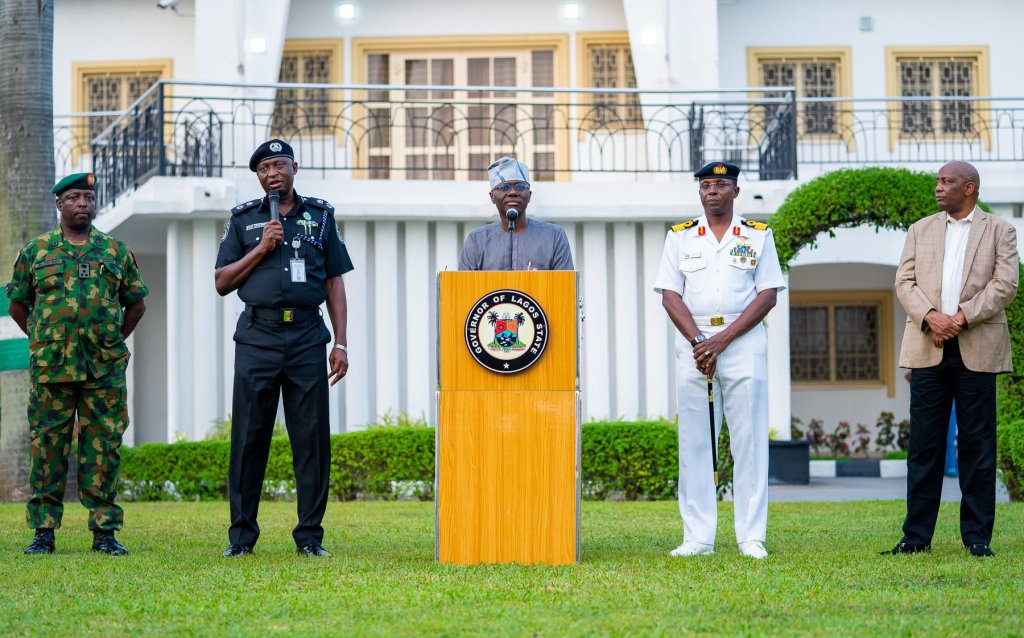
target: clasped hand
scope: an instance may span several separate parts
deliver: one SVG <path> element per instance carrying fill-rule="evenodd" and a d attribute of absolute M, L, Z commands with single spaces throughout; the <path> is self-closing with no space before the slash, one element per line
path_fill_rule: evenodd
<path fill-rule="evenodd" d="M 732 339 L 727 332 L 723 331 L 712 336 L 697 345 L 693 350 L 693 354 L 695 365 L 700 372 L 709 378 L 713 376 L 716 370 L 718 357 L 728 346 Z"/>
<path fill-rule="evenodd" d="M 933 344 L 936 348 L 941 348 L 945 342 L 956 337 L 966 326 L 966 319 L 962 310 L 958 309 L 954 315 L 945 314 L 935 310 L 929 311 L 924 318 L 931 332 L 931 336 Z"/>

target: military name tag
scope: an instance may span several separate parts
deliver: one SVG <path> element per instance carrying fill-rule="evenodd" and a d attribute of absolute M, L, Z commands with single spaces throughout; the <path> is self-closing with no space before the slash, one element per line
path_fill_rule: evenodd
<path fill-rule="evenodd" d="M 296 283 L 306 283 L 306 272 L 304 259 L 292 259 L 290 262 L 291 282 Z"/>
<path fill-rule="evenodd" d="M 77 265 L 78 271 L 78 277 L 82 279 L 90 278 L 90 265 L 87 263 L 80 263 Z"/>

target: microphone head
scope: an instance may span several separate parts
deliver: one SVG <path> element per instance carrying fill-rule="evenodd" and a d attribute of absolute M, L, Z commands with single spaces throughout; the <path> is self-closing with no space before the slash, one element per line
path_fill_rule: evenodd
<path fill-rule="evenodd" d="M 269 199 L 274 200 L 279 200 L 280 195 L 278 190 L 271 190 L 268 194 Z"/>
<path fill-rule="evenodd" d="M 510 208 L 505 211 L 505 217 L 509 220 L 516 220 L 520 214 L 518 210 L 514 208 Z"/>

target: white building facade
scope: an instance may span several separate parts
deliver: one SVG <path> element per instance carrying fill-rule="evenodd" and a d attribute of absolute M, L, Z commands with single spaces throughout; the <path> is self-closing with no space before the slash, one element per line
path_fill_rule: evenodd
<path fill-rule="evenodd" d="M 530 214 L 565 227 L 581 277 L 585 318 L 580 382 L 584 419 L 672 417 L 675 413 L 673 330 L 652 287 L 668 226 L 702 214 L 691 172 L 704 161 L 733 160 L 745 168 L 736 212 L 765 221 L 796 186 L 830 169 L 882 164 L 932 171 L 953 158 L 975 162 L 983 176 L 982 198 L 1017 225 L 1024 200 L 1024 76 L 1015 70 L 1024 48 L 1015 28 L 1024 21 L 1024 3 L 987 0 L 955 20 L 930 19 L 958 6 L 949 0 L 819 2 L 808 0 L 525 0 L 512 6 L 461 0 L 428 3 L 409 0 L 184 0 L 167 10 L 136 0 L 57 0 L 55 10 L 54 87 L 58 172 L 95 168 L 106 192 L 97 225 L 133 247 L 151 290 L 146 316 L 131 340 L 130 392 L 134 442 L 198 439 L 230 412 L 234 324 L 243 307 L 235 295 L 221 299 L 212 284 L 219 237 L 231 206 L 263 194 L 246 161 L 256 145 L 271 136 L 285 137 L 297 150 L 297 192 L 332 202 L 356 270 L 347 275 L 351 373 L 331 393 L 332 432 L 347 432 L 399 412 L 433 421 L 436 380 L 435 272 L 454 268 L 467 232 L 494 218 L 483 168 L 500 154 L 516 154 L 533 167 L 535 182 Z M 895 363 L 905 317 L 891 290 L 904 235 L 857 228 L 822 237 L 793 261 L 787 289 L 768 318 L 772 429 L 788 439 L 790 417 L 871 424 L 883 409 L 907 417 L 909 389 Z"/>

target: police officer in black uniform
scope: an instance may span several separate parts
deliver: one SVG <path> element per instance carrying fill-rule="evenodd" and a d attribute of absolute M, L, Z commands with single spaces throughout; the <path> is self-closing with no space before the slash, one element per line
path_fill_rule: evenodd
<path fill-rule="evenodd" d="M 291 146 L 274 138 L 257 147 L 248 164 L 269 196 L 236 206 L 223 234 L 216 263 L 215 286 L 221 296 L 236 290 L 246 306 L 237 323 L 229 480 L 230 524 L 226 558 L 251 554 L 259 536 L 257 516 L 279 396 L 283 394 L 285 419 L 291 445 L 296 478 L 298 521 L 293 534 L 300 556 L 330 557 L 322 545 L 323 529 L 321 523 L 327 505 L 330 456 L 328 382 L 333 386 L 347 373 L 347 305 L 342 275 L 354 268 L 337 228 L 332 205 L 323 200 L 299 196 L 292 187 L 298 167 Z M 335 341 L 328 360 L 325 345 L 332 341 L 318 307 L 326 301 Z M 273 215 L 274 196 L 279 196 L 279 215 Z"/>

